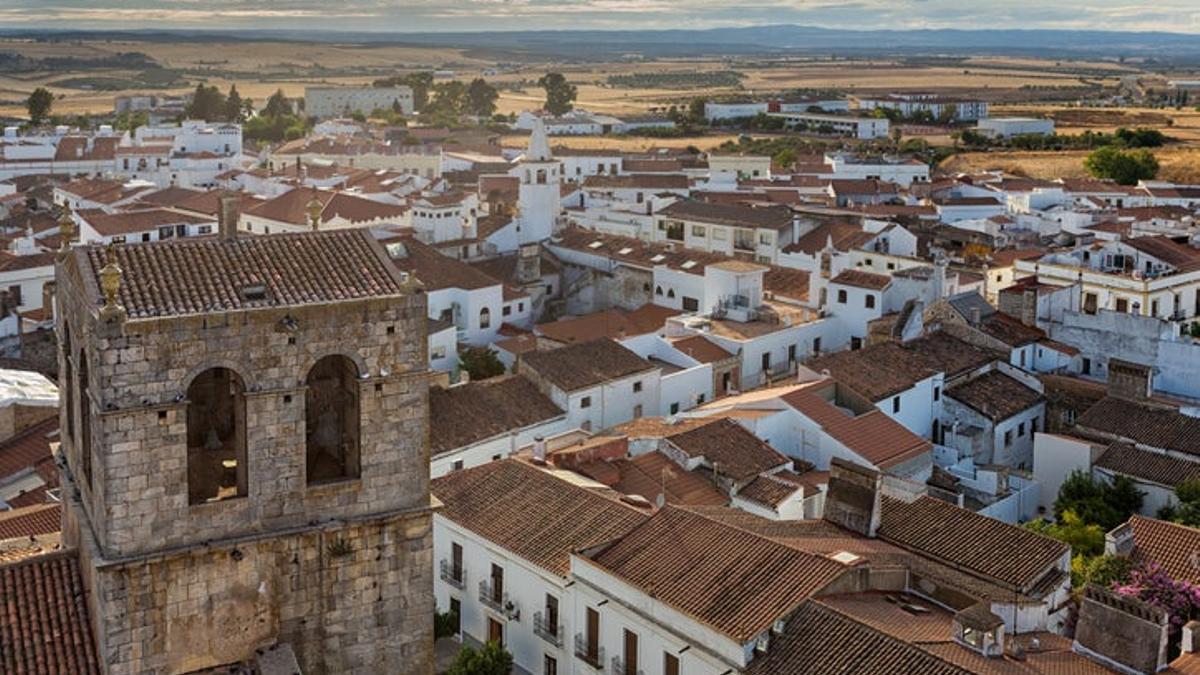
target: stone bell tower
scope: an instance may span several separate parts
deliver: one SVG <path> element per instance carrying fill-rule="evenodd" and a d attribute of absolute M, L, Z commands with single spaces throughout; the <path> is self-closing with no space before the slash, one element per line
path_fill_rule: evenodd
<path fill-rule="evenodd" d="M 428 483 L 425 297 L 419 288 L 401 278 L 378 243 L 364 230 L 342 230 L 243 238 L 227 230 L 224 236 L 63 251 L 57 271 L 64 517 L 64 542 L 77 548 L 105 673 L 185 673 L 254 662 L 260 651 L 291 652 L 303 673 L 432 673 L 431 506 Z"/>

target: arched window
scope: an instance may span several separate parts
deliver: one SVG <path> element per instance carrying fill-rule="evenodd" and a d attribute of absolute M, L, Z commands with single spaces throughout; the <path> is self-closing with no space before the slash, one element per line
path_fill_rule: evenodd
<path fill-rule="evenodd" d="M 246 441 L 245 432 L 245 387 L 239 375 L 228 368 L 212 368 L 201 373 L 192 380 L 187 391 L 187 467 L 189 504 L 196 504 L 246 496 L 247 491 Z"/>
<path fill-rule="evenodd" d="M 307 480 L 309 484 L 355 477 L 359 476 L 359 397 L 358 368 L 348 357 L 332 354 L 321 359 L 310 370 L 306 379 L 305 411 L 306 417 L 306 462 Z"/>
<path fill-rule="evenodd" d="M 658 297 L 663 295 L 663 291 L 661 287 L 662 286 L 656 286 L 655 293 Z"/>
<path fill-rule="evenodd" d="M 490 309 L 485 307 L 480 310 L 479 321 L 480 329 L 488 329 L 490 326 Z"/>
<path fill-rule="evenodd" d="M 61 380 L 64 397 L 66 437 L 74 439 L 74 390 L 76 386 L 72 362 L 73 358 L 69 326 L 64 321 L 63 328 L 63 338 L 64 372 Z"/>
<path fill-rule="evenodd" d="M 675 293 L 673 289 L 669 289 L 667 295 L 668 298 L 675 298 Z"/>
<path fill-rule="evenodd" d="M 80 459 L 80 467 L 86 483 L 91 490 L 92 484 L 92 460 L 89 379 L 89 371 L 87 358 L 85 353 L 82 349 L 79 354 L 78 367 L 80 419 L 79 434 L 76 443 Z"/>
<path fill-rule="evenodd" d="M 536 173 L 537 181 L 538 184 L 545 184 L 547 181 L 547 173 L 545 169 L 538 169 Z"/>

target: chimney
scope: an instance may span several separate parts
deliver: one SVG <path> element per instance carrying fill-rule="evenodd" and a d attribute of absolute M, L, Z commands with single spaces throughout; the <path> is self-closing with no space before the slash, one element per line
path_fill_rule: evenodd
<path fill-rule="evenodd" d="M 225 241 L 236 240 L 240 218 L 240 198 L 233 194 L 223 194 L 219 197 L 218 216 L 218 230 L 220 238 Z"/>
<path fill-rule="evenodd" d="M 523 245 L 519 248 L 517 271 L 517 282 L 522 285 L 537 282 L 541 279 L 541 272 L 540 267 L 541 253 L 539 244 L 534 243 Z"/>
<path fill-rule="evenodd" d="M 1108 362 L 1108 395 L 1134 401 L 1143 401 L 1148 399 L 1152 392 L 1152 380 L 1153 372 L 1151 366 L 1118 359 L 1110 358 Z"/>
<path fill-rule="evenodd" d="M 1165 610 L 1133 597 L 1120 595 L 1090 583 L 1085 589 L 1078 616 L 1073 651 L 1105 665 L 1115 665 L 1124 672 L 1152 675 L 1168 665 L 1169 618 Z"/>
<path fill-rule="evenodd" d="M 1115 556 L 1128 557 L 1132 554 L 1135 543 L 1134 533 L 1133 529 L 1127 521 L 1106 533 L 1105 538 L 1105 555 Z"/>
<path fill-rule="evenodd" d="M 1198 640 L 1200 640 L 1200 621 L 1192 620 L 1183 626 L 1181 630 L 1181 649 L 1183 653 L 1197 653 L 1199 647 Z"/>
<path fill-rule="evenodd" d="M 880 524 L 882 483 L 881 475 L 872 469 L 834 457 L 831 461 L 823 518 L 834 524 L 867 537 L 873 538 Z"/>
<path fill-rule="evenodd" d="M 532 448 L 533 461 L 535 464 L 544 465 L 546 461 L 546 446 L 544 438 L 540 435 L 534 437 L 533 450 Z"/>
<path fill-rule="evenodd" d="M 972 326 L 978 326 L 981 321 L 981 312 L 979 307 L 971 307 L 969 310 L 969 321 Z"/>

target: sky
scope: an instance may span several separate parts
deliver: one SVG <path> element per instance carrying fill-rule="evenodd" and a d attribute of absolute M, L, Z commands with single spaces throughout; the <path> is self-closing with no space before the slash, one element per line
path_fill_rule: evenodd
<path fill-rule="evenodd" d="M 1019 28 L 1163 31 L 1200 34 L 1200 0 L 931 0 L 752 0 L 745 2 L 722 0 L 97 0 L 0 0 L 0 28 L 150 29 L 154 28 L 362 30 L 400 32 L 553 29 L 620 29 L 705 28 L 770 24 L 793 24 L 860 29 L 962 28 L 966 29 Z"/>

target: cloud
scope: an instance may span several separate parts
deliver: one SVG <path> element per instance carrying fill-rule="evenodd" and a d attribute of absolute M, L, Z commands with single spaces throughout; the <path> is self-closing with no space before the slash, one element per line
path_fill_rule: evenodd
<path fill-rule="evenodd" d="M 724 0 L 340 0 L 74 0 L 3 0 L 0 25 L 70 28 L 264 28 L 396 31 L 458 31 L 550 29 L 610 29 L 623 30 L 738 26 L 787 23 L 856 29 L 959 28 L 1055 28 L 1117 30 L 1157 30 L 1200 33 L 1200 8 L 1195 0 L 1158 0 L 1151 6 L 1126 0 L 1089 0 L 1057 4 L 1042 0 L 995 0 L 985 3 L 956 0 L 754 0 L 735 4 Z"/>

